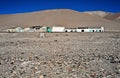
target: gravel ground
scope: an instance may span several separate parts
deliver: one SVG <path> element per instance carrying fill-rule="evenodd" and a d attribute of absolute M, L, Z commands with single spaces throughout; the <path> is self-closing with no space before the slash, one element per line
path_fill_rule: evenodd
<path fill-rule="evenodd" d="M 46 37 L 44 38 L 39 38 L 39 33 L 0 33 L 0 78 L 120 78 L 120 33 L 118 32 L 112 32 L 110 33 L 46 33 Z"/>

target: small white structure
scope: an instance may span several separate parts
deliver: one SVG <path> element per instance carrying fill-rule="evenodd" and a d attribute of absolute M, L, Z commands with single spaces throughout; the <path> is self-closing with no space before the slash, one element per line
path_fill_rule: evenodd
<path fill-rule="evenodd" d="M 24 32 L 24 29 L 20 27 L 18 27 L 14 29 L 16 30 L 14 31 L 19 32 Z"/>
<path fill-rule="evenodd" d="M 28 28 L 24 28 L 24 32 L 29 32 L 30 30 L 29 26 Z"/>
<path fill-rule="evenodd" d="M 15 33 L 16 31 L 16 27 L 14 26 L 10 27 L 12 28 L 6 29 L 6 32 L 11 33 Z"/>
<path fill-rule="evenodd" d="M 40 33 L 39 37 L 40 35 L 40 38 L 45 38 L 45 33 Z"/>
<path fill-rule="evenodd" d="M 104 32 L 104 27 L 101 27 L 101 32 Z"/>
<path fill-rule="evenodd" d="M 24 28 L 24 32 L 35 32 L 35 30 L 34 29 L 27 27 L 29 28 Z"/>
<path fill-rule="evenodd" d="M 65 32 L 65 27 L 52 27 L 52 32 Z"/>
<path fill-rule="evenodd" d="M 17 30 L 10 28 L 12 29 L 7 29 L 6 32 L 11 33 L 15 33 L 16 31 Z"/>
<path fill-rule="evenodd" d="M 42 27 L 38 30 L 35 31 L 37 32 L 47 32 L 47 27 Z"/>

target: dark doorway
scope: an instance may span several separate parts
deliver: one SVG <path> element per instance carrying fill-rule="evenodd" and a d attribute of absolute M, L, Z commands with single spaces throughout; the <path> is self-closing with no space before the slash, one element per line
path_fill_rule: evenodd
<path fill-rule="evenodd" d="M 98 31 L 101 32 L 101 30 Z"/>
<path fill-rule="evenodd" d="M 94 29 L 93 32 L 95 32 Z"/>
<path fill-rule="evenodd" d="M 83 32 L 84 32 L 84 30 L 80 31 Z"/>
<path fill-rule="evenodd" d="M 72 32 L 73 32 L 73 30 L 69 31 Z"/>

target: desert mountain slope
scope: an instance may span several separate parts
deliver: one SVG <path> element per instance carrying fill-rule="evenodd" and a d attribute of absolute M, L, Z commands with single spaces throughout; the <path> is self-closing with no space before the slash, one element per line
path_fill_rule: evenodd
<path fill-rule="evenodd" d="M 91 27 L 98 26 L 104 26 L 106 30 L 120 30 L 120 23 L 108 20 L 105 19 L 97 16 L 84 13 L 71 10 L 67 9 L 57 9 L 55 10 L 48 10 L 35 12 L 27 13 L 18 14 L 4 15 L 0 15 L 0 29 L 10 28 L 10 27 L 14 26 L 29 27 L 35 25 L 53 26 L 54 25 L 62 25 L 66 27 L 71 27 L 69 28 L 84 26 L 93 26 Z"/>
<path fill-rule="evenodd" d="M 99 16 L 103 18 L 108 20 L 120 22 L 120 13 L 113 13 L 101 11 L 87 11 L 83 13 L 89 14 L 95 16 Z"/>
<path fill-rule="evenodd" d="M 83 12 L 94 16 L 96 15 L 97 16 L 104 17 L 110 14 L 112 15 L 113 13 L 101 11 L 85 11 L 87 12 Z"/>
<path fill-rule="evenodd" d="M 117 14 L 113 14 L 107 15 L 103 18 L 105 18 L 109 20 L 117 21 L 120 22 L 120 13 L 115 13 Z"/>

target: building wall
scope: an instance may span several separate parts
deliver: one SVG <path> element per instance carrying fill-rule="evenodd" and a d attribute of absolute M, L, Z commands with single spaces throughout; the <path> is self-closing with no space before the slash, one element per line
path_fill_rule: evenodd
<path fill-rule="evenodd" d="M 104 29 L 100 28 L 96 29 L 98 28 L 90 28 L 92 29 L 88 28 L 90 29 L 76 29 L 77 32 L 104 32 Z"/>
<path fill-rule="evenodd" d="M 65 29 L 65 32 L 76 32 L 76 28 L 74 29 Z"/>
<path fill-rule="evenodd" d="M 52 32 L 65 32 L 65 27 L 52 27 Z"/>

